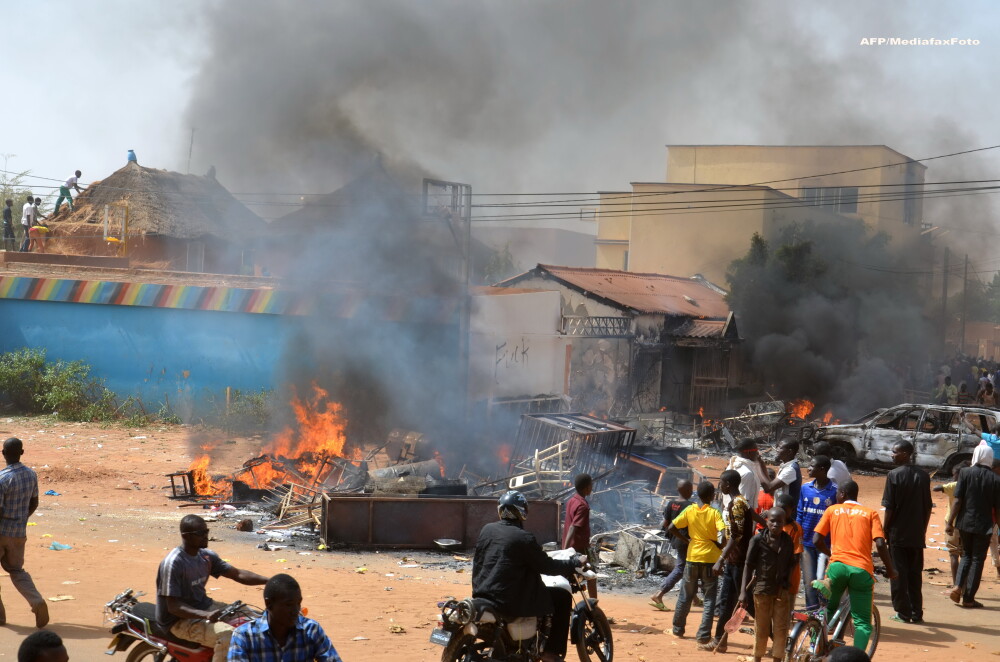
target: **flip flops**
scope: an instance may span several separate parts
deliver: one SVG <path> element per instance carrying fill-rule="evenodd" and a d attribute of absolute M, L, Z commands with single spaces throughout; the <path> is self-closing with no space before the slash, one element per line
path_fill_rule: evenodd
<path fill-rule="evenodd" d="M 670 609 L 662 602 L 649 601 L 651 606 L 659 611 L 667 611 Z"/>
<path fill-rule="evenodd" d="M 955 587 L 949 594 L 950 599 L 956 604 L 960 604 L 962 593 L 962 589 L 959 587 Z"/>
<path fill-rule="evenodd" d="M 911 623 L 910 619 L 904 618 L 898 614 L 894 614 L 888 618 L 891 621 L 901 623 Z"/>

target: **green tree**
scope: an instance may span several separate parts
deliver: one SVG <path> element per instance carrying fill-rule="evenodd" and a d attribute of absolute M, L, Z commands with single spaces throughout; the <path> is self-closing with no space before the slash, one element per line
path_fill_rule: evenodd
<path fill-rule="evenodd" d="M 13 208 L 15 232 L 20 229 L 19 220 L 22 206 L 28 194 L 31 193 L 37 197 L 43 197 L 43 193 L 36 193 L 29 188 L 25 181 L 30 174 L 31 170 L 15 171 L 10 170 L 10 160 L 17 157 L 12 154 L 4 154 L 0 156 L 3 160 L 3 167 L 0 173 L 0 205 L 5 205 L 5 200 L 10 199 L 14 202 Z M 47 205 L 43 198 L 43 210 Z"/>

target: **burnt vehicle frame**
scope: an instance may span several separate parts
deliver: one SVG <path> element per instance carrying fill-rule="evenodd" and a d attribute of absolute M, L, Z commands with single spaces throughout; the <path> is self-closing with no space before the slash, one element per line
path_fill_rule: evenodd
<path fill-rule="evenodd" d="M 906 403 L 872 412 L 853 423 L 821 426 L 816 431 L 815 442 L 825 441 L 832 445 L 836 457 L 849 463 L 892 466 L 891 448 L 900 441 L 909 441 L 914 445 L 913 463 L 918 466 L 950 472 L 960 463 L 971 460 L 973 448 L 981 442 L 981 432 L 994 433 L 1000 421 L 1000 410 L 978 405 L 960 405 Z"/>

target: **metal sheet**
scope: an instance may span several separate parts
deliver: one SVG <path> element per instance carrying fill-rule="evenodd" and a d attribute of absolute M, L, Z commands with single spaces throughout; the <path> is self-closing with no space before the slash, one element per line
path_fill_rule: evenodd
<path fill-rule="evenodd" d="M 483 525 L 497 520 L 496 501 L 493 497 L 450 497 L 446 498 L 394 497 L 349 494 L 345 495 L 324 495 L 321 522 L 321 536 L 326 544 L 344 544 L 361 546 L 424 549 L 436 548 L 433 541 L 439 538 L 459 539 L 465 548 L 473 547 Z M 560 504 L 555 501 L 531 501 L 525 528 L 533 533 L 540 543 L 559 540 Z"/>

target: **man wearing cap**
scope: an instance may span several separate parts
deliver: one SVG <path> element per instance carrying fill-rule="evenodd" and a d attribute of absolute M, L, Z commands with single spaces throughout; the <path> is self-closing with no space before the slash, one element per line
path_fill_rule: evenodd
<path fill-rule="evenodd" d="M 0 473 L 0 567 L 9 574 L 11 581 L 20 594 L 26 599 L 35 615 L 36 627 L 43 628 L 49 621 L 47 604 L 36 588 L 30 575 L 23 568 L 27 521 L 37 508 L 39 500 L 37 477 L 34 471 L 19 461 L 23 453 L 22 440 L 12 437 L 3 442 L 2 453 L 7 465 Z M 0 602 L 0 624 L 6 623 L 6 612 Z"/>

